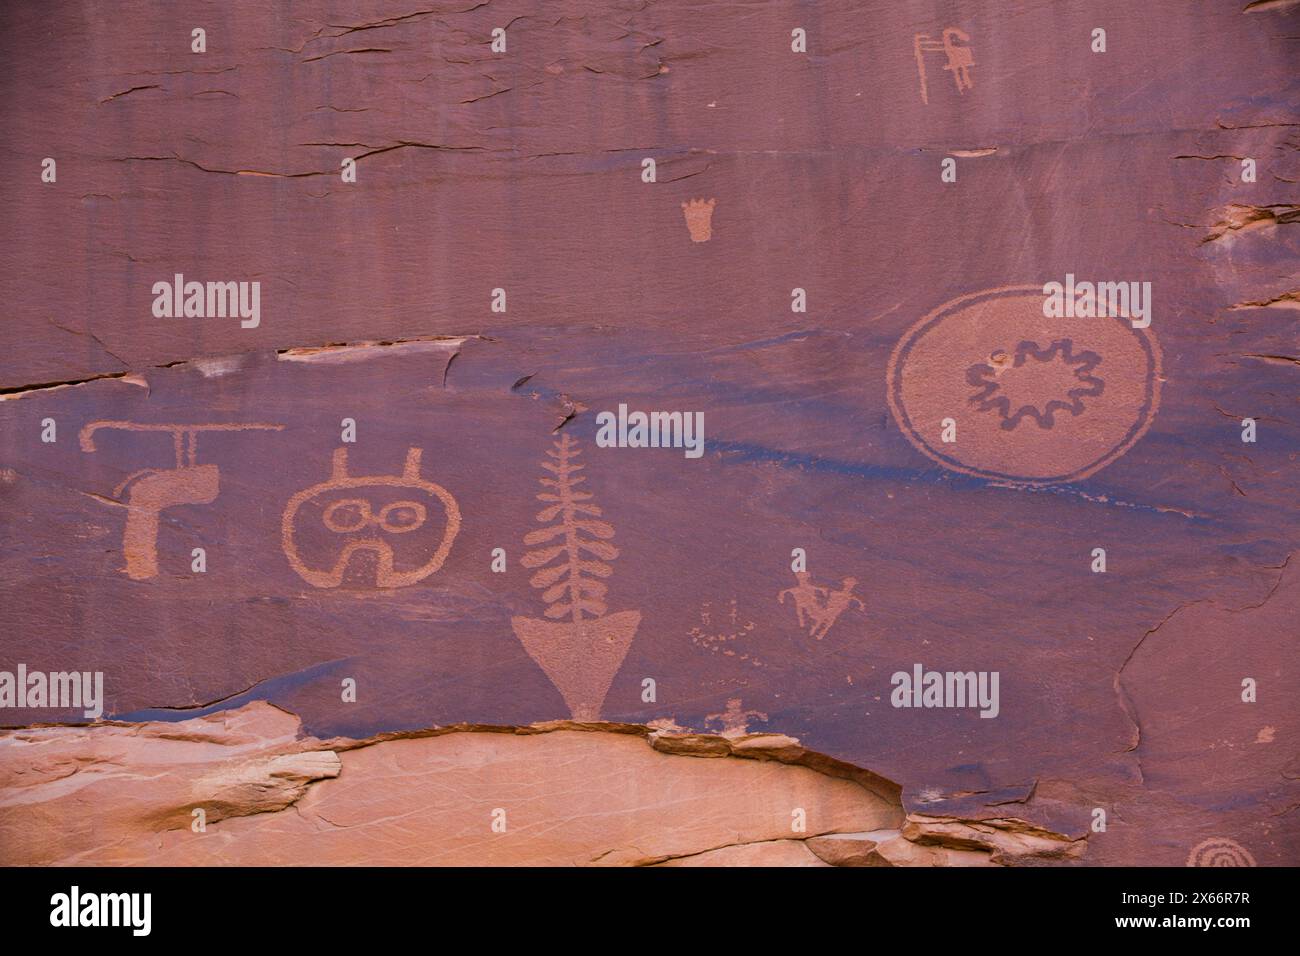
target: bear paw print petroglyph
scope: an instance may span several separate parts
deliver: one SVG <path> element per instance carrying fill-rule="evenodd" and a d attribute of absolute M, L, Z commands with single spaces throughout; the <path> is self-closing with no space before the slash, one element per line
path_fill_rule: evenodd
<path fill-rule="evenodd" d="M 693 199 L 688 202 L 683 202 L 681 206 L 692 241 L 698 243 L 710 241 L 712 234 L 712 218 L 716 199 Z"/>

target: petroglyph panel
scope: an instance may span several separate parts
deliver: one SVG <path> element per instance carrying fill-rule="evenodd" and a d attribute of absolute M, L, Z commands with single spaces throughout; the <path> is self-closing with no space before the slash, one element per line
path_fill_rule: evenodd
<path fill-rule="evenodd" d="M 989 863 L 991 842 L 1045 847 L 1036 862 L 1089 864 L 1300 863 L 1297 631 L 1297 260 L 1296 5 L 994 2 L 954 10 L 832 1 L 811 6 L 608 3 L 422 10 L 378 0 L 351 14 L 308 0 L 292 7 L 239 0 L 207 10 L 123 0 L 108 16 L 84 3 L 5 4 L 0 42 L 7 78 L 0 413 L 0 725 L 85 724 L 87 706 L 33 704 L 3 674 L 103 673 L 103 714 L 151 760 L 168 735 L 134 729 L 266 708 L 318 739 L 366 740 L 434 728 L 607 722 L 654 729 L 657 746 L 713 755 L 800 748 L 895 780 L 923 838 L 861 836 L 830 857 Z M 1044 285 L 1069 275 L 1152 283 L 1150 325 L 1119 317 L 1048 317 Z M 598 445 L 596 415 L 621 408 L 702 419 L 703 450 Z M 895 706 L 893 675 L 1000 675 L 997 719 L 963 707 Z M 134 831 L 66 851 L 61 860 L 159 841 Z M 545 768 L 526 732 L 508 737 L 531 774 Z M 510 22 L 508 52 L 491 49 L 492 30 Z M 197 285 L 175 309 L 176 275 Z"/>

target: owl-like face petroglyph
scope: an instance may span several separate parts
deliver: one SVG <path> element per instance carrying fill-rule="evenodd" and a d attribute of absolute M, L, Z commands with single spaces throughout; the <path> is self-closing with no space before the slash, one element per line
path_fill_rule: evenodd
<path fill-rule="evenodd" d="M 410 532 L 423 526 L 427 518 L 427 509 L 418 501 L 405 500 L 393 502 L 383 506 L 377 514 L 372 513 L 372 502 L 364 498 L 345 498 L 332 502 L 325 510 L 322 519 L 327 528 L 337 533 L 352 533 L 364 531 L 370 528 L 393 534 Z M 384 543 L 377 538 L 375 543 Z"/>
<path fill-rule="evenodd" d="M 336 450 L 331 478 L 294 495 L 286 506 L 282 521 L 283 549 L 298 575 L 317 588 L 337 588 L 351 570 L 353 576 L 373 577 L 376 588 L 403 587 L 417 582 L 442 567 L 459 528 L 460 516 L 456 502 L 444 488 L 419 477 L 420 449 L 409 449 L 405 469 L 401 475 L 348 476 L 345 449 Z"/>

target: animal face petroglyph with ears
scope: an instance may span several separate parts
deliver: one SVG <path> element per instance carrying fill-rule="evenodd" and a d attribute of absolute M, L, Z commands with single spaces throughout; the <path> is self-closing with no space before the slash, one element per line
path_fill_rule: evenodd
<path fill-rule="evenodd" d="M 420 477 L 421 448 L 410 448 L 401 475 L 349 476 L 347 469 L 347 450 L 342 448 L 335 450 L 331 478 L 295 494 L 287 504 L 282 519 L 282 545 L 292 567 L 305 580 L 317 588 L 339 587 L 355 557 L 367 555 L 373 567 L 374 585 L 380 588 L 411 586 L 439 569 L 445 561 L 460 525 L 459 507 L 447 490 Z"/>

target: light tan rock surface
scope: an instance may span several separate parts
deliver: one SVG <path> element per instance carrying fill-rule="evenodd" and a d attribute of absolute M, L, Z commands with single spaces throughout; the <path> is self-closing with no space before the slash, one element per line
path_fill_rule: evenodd
<path fill-rule="evenodd" d="M 984 851 L 991 855 L 991 862 L 998 863 L 1014 860 L 1018 862 L 1062 861 L 1080 858 L 1086 850 L 1086 840 L 1059 834 L 1016 818 L 991 818 L 976 820 L 966 820 L 910 814 L 901 834 L 906 841 L 925 846 L 939 846 L 947 849 Z"/>
<path fill-rule="evenodd" d="M 465 726 L 355 740 L 303 737 L 298 718 L 262 701 L 185 721 L 34 727 L 0 732 L 0 863 L 7 865 L 635 865 L 726 866 L 969 866 L 1071 859 L 1082 855 L 1087 843 L 1016 820 L 904 814 L 900 788 L 877 775 L 804 749 L 793 737 L 777 734 L 722 736 L 668 733 L 639 725 L 551 723 L 522 728 Z"/>
<path fill-rule="evenodd" d="M 768 867 L 772 866 L 789 867 L 824 867 L 829 865 L 812 853 L 804 841 L 788 839 L 730 846 L 683 858 L 670 860 L 657 865 L 667 867 Z"/>
<path fill-rule="evenodd" d="M 888 865 L 885 859 L 873 852 L 880 843 L 897 838 L 901 832 L 897 830 L 883 830 L 861 833 L 840 833 L 814 837 L 807 841 L 808 849 L 829 865 L 855 867 Z"/>
<path fill-rule="evenodd" d="M 715 863 L 822 864 L 799 843 L 787 847 L 794 810 L 804 810 L 808 834 L 899 826 L 902 804 L 849 779 L 773 759 L 705 758 L 659 752 L 639 733 L 568 729 L 563 723 L 520 732 L 476 730 L 387 737 L 370 742 L 300 738 L 298 719 L 262 702 L 184 722 L 29 728 L 0 734 L 0 859 L 7 864 L 322 864 L 587 865 L 643 864 L 730 848 Z M 797 741 L 782 737 L 774 751 L 751 744 L 749 753 L 799 757 Z M 719 754 L 745 742 L 705 738 L 699 749 Z M 194 832 L 195 809 L 205 812 L 205 830 Z M 504 832 L 494 832 L 493 821 L 504 819 Z"/>
<path fill-rule="evenodd" d="M 262 703 L 178 723 L 108 724 L 85 727 L 37 727 L 0 733 L 0 861 L 6 865 L 128 863 L 150 863 L 161 833 L 178 828 L 189 833 L 194 808 L 203 808 L 208 836 L 223 818 L 284 810 L 303 795 L 309 782 L 338 776 L 341 765 L 339 755 L 309 738 L 300 739 L 298 718 Z"/>

